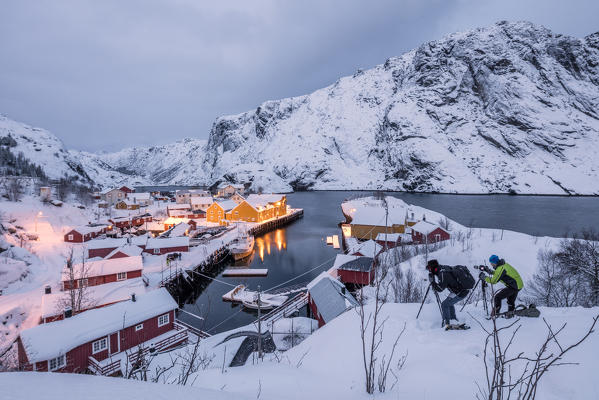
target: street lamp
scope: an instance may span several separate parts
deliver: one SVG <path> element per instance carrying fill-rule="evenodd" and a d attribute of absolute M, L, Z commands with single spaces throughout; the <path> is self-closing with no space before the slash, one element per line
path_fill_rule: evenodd
<path fill-rule="evenodd" d="M 35 231 L 37 234 L 37 226 L 38 218 L 44 217 L 43 216 L 42 211 L 40 211 L 36 214 L 35 219 Z"/>

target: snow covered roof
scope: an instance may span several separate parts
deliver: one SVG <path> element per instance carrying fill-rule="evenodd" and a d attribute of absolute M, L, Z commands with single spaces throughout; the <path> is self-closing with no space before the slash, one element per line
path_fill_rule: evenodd
<path fill-rule="evenodd" d="M 236 207 L 238 205 L 235 201 L 231 200 L 224 200 L 222 201 L 216 201 L 217 204 L 226 211 L 229 211 Z"/>
<path fill-rule="evenodd" d="M 331 269 L 334 270 L 338 268 L 340 266 L 352 260 L 356 260 L 359 256 L 343 254 L 337 254 L 333 265 Z"/>
<path fill-rule="evenodd" d="M 84 312 L 63 320 L 41 325 L 22 331 L 20 336 L 24 346 L 29 362 L 45 361 L 66 353 L 76 347 L 138 323 L 163 314 L 177 308 L 177 304 L 165 288 L 160 288 L 139 296 L 135 302 L 130 300 L 121 302 L 108 306 Z"/>
<path fill-rule="evenodd" d="M 150 200 L 151 198 L 151 194 L 149 193 L 128 193 L 127 196 L 127 198 L 129 198 L 133 200 Z"/>
<path fill-rule="evenodd" d="M 89 308 L 94 308 L 120 301 L 127 300 L 132 294 L 141 295 L 146 292 L 146 287 L 141 277 L 132 279 L 88 287 L 86 294 L 86 300 L 89 300 Z M 41 310 L 41 317 L 46 318 L 62 314 L 62 308 L 65 297 L 65 292 L 58 292 L 56 293 L 42 295 Z"/>
<path fill-rule="evenodd" d="M 185 236 L 188 231 L 189 231 L 191 227 L 188 223 L 184 222 L 180 222 L 171 228 L 169 231 L 164 233 L 165 234 L 169 233 L 168 234 L 169 237 L 184 236 Z"/>
<path fill-rule="evenodd" d="M 421 221 L 410 227 L 412 230 L 419 233 L 426 235 L 430 234 L 432 232 L 438 228 L 441 229 L 438 225 L 433 224 L 427 221 Z"/>
<path fill-rule="evenodd" d="M 183 209 L 188 210 L 190 209 L 190 204 L 186 203 L 178 203 L 174 204 L 170 204 L 167 206 L 167 210 L 179 210 Z"/>
<path fill-rule="evenodd" d="M 105 239 L 94 239 L 86 243 L 87 249 L 99 249 L 116 248 L 122 246 L 127 243 L 127 238 L 107 238 Z"/>
<path fill-rule="evenodd" d="M 343 264 L 338 267 L 338 269 L 353 271 L 357 271 L 366 272 L 371 271 L 373 263 L 373 258 L 369 257 L 359 257 L 355 259 L 350 260 Z"/>
<path fill-rule="evenodd" d="M 384 226 L 387 219 L 387 226 L 398 225 L 403 225 L 405 222 L 405 213 L 394 213 L 390 212 L 386 218 L 386 212 L 384 208 L 380 206 L 373 206 L 365 205 L 360 207 L 356 207 L 352 217 L 352 220 L 351 224 L 364 225 Z"/>
<path fill-rule="evenodd" d="M 181 195 L 186 195 L 188 194 L 193 196 L 194 195 L 202 197 L 209 196 L 210 196 L 210 192 L 200 189 L 189 189 L 185 190 L 176 190 L 175 194 L 178 196 Z"/>
<path fill-rule="evenodd" d="M 346 290 L 344 285 L 335 279 L 327 272 L 323 272 L 307 285 L 308 291 L 311 298 L 315 303 L 319 313 L 326 324 L 347 310 L 347 309 L 358 305 L 358 303 L 352 295 Z"/>
<path fill-rule="evenodd" d="M 236 189 L 243 189 L 246 187 L 242 184 L 236 184 L 224 183 L 220 183 L 218 187 L 219 189 L 223 189 L 230 186 Z"/>
<path fill-rule="evenodd" d="M 127 272 L 141 270 L 143 269 L 143 262 L 141 256 L 132 256 L 134 257 L 129 257 L 113 259 L 89 260 L 84 263 L 78 263 L 73 266 L 73 273 L 75 279 L 109 275 L 121 272 Z M 62 281 L 68 281 L 70 273 L 68 268 L 66 265 L 63 269 Z"/>
<path fill-rule="evenodd" d="M 369 240 L 364 242 L 360 243 L 354 248 L 350 249 L 349 253 L 352 254 L 359 253 L 365 256 L 375 256 L 384 248 L 373 240 Z"/>
<path fill-rule="evenodd" d="M 81 226 L 73 228 L 72 231 L 75 231 L 83 235 L 91 233 L 100 232 L 104 229 L 105 229 L 109 226 L 102 224 L 94 226 Z"/>
<path fill-rule="evenodd" d="M 250 203 L 254 202 L 263 204 L 270 203 L 275 203 L 283 200 L 284 194 L 251 194 L 245 199 Z"/>
<path fill-rule="evenodd" d="M 190 202 L 192 205 L 203 204 L 208 204 L 208 205 L 213 203 L 213 198 L 208 196 L 195 196 L 190 198 Z"/>
<path fill-rule="evenodd" d="M 130 243 L 131 243 L 138 246 L 145 246 L 149 236 L 146 234 L 147 235 L 133 236 L 129 238 Z"/>
<path fill-rule="evenodd" d="M 109 259 L 116 254 L 120 252 L 128 256 L 129 257 L 140 256 L 142 252 L 142 248 L 136 245 L 132 244 L 126 244 L 122 246 L 117 248 L 112 251 L 107 255 L 103 258 L 108 259 Z"/>
<path fill-rule="evenodd" d="M 147 241 L 146 249 L 158 249 L 172 247 L 176 247 L 189 246 L 189 237 L 185 236 L 176 237 L 162 238 L 163 237 L 155 238 L 149 238 Z"/>

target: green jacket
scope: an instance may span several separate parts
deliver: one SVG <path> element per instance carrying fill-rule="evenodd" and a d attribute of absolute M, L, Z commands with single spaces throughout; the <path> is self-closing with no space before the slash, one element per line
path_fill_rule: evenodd
<path fill-rule="evenodd" d="M 509 287 L 520 290 L 523 288 L 523 282 L 517 270 L 510 265 L 506 263 L 501 260 L 500 263 L 495 270 L 492 276 L 484 278 L 486 282 L 491 284 L 495 284 L 500 281 L 506 286 Z"/>

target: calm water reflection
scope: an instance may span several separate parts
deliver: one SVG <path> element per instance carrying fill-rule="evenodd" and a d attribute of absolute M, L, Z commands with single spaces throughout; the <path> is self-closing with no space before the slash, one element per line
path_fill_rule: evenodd
<path fill-rule="evenodd" d="M 345 198 L 357 194 L 369 195 L 369 192 L 300 192 L 287 195 L 290 206 L 304 208 L 304 217 L 285 228 L 277 230 L 256 238 L 255 251 L 251 258 L 235 265 L 247 265 L 253 268 L 269 268 L 268 276 L 259 278 L 223 278 L 219 273 L 216 281 L 206 280 L 205 287 L 197 299 L 189 299 L 193 304 L 186 304 L 184 308 L 195 314 L 206 315 L 204 323 L 184 314 L 180 316 L 183 320 L 213 333 L 231 329 L 255 320 L 255 313 L 243 310 L 238 306 L 223 302 L 220 297 L 233 287 L 228 285 L 244 284 L 255 290 L 259 284 L 263 290 L 284 282 L 322 264 L 319 268 L 288 284 L 307 282 L 332 265 L 334 258 L 338 251 L 325 244 L 326 235 L 340 234 L 337 224 L 343 219 L 339 205 Z M 585 228 L 599 227 L 599 198 L 591 197 L 509 196 L 450 195 L 388 193 L 407 202 L 437 211 L 465 225 L 480 227 L 494 227 L 541 235 L 558 236 Z"/>

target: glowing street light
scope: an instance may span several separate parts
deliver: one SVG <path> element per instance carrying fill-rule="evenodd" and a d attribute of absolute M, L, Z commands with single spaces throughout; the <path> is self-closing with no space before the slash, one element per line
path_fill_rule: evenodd
<path fill-rule="evenodd" d="M 36 214 L 35 219 L 35 231 L 37 234 L 37 226 L 38 218 L 42 218 L 43 216 L 43 215 L 42 211 L 40 211 Z"/>

